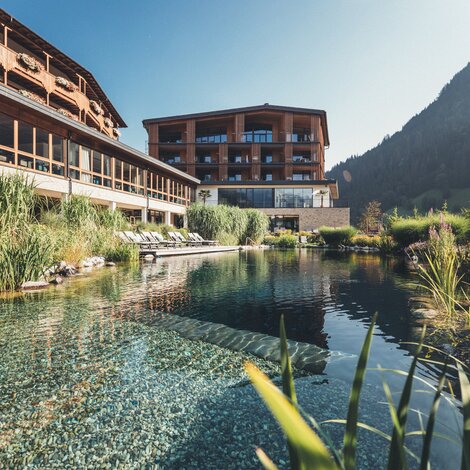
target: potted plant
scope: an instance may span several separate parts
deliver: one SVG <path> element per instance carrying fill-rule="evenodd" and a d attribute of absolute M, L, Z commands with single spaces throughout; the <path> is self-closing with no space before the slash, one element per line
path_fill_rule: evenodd
<path fill-rule="evenodd" d="M 31 56 L 25 53 L 18 53 L 17 56 L 17 60 L 19 64 L 25 68 L 26 68 L 31 71 L 37 73 L 43 70 L 45 68 L 44 67 L 41 63 Z"/>

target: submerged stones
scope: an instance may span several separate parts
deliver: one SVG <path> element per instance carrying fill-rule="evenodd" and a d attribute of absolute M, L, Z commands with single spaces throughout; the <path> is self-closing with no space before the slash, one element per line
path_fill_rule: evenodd
<path fill-rule="evenodd" d="M 24 283 L 23 283 L 21 287 L 24 290 L 33 290 L 45 288 L 49 286 L 49 283 L 44 281 L 29 281 Z"/>
<path fill-rule="evenodd" d="M 162 316 L 151 321 L 153 325 L 174 331 L 186 338 L 194 340 L 200 340 L 235 351 L 240 351 L 251 354 L 269 361 L 280 362 L 280 353 L 279 338 L 246 330 L 239 330 L 221 324 L 181 317 L 175 314 Z M 296 368 L 319 374 L 323 372 L 328 361 L 340 358 L 353 356 L 334 351 L 329 351 L 312 344 L 288 340 L 288 348 L 292 363 Z"/>

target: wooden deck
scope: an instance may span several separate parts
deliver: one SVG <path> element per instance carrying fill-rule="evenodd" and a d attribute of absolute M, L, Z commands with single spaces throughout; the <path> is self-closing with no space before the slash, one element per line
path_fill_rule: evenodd
<path fill-rule="evenodd" d="M 191 247 L 169 248 L 160 248 L 152 250 L 149 249 L 141 250 L 141 256 L 144 257 L 147 255 L 152 255 L 155 257 L 162 257 L 175 256 L 186 255 L 199 254 L 214 253 L 223 252 L 238 251 L 243 248 L 236 246 L 202 246 L 200 247 Z"/>

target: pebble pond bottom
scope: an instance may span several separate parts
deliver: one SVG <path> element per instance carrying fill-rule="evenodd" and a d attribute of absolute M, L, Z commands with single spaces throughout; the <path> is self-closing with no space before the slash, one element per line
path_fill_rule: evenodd
<path fill-rule="evenodd" d="M 300 258 L 286 258 L 286 254 L 241 254 L 237 253 L 162 260 L 146 267 L 121 267 L 106 269 L 72 280 L 51 290 L 0 300 L 0 468 L 210 468 L 216 469 L 261 468 L 253 451 L 260 446 L 283 468 L 288 468 L 288 458 L 282 433 L 247 380 L 242 367 L 247 360 L 252 361 L 279 384 L 279 364 L 238 351 L 233 351 L 203 341 L 187 339 L 178 332 L 159 328 L 152 318 L 164 312 L 210 320 L 205 313 L 190 308 L 192 298 L 196 307 L 206 289 L 212 290 L 214 302 L 221 302 L 219 274 L 230 275 L 239 292 L 252 287 L 254 280 L 259 296 L 251 302 L 263 301 L 263 284 L 268 283 L 272 289 L 271 269 L 266 270 L 266 260 L 272 266 L 283 266 L 283 272 L 292 268 L 292 276 L 299 276 Z M 359 341 L 347 351 L 349 356 L 327 366 L 321 375 L 298 370 L 296 380 L 299 401 L 318 421 L 345 416 L 350 385 L 347 370 L 354 369 Z M 388 412 L 379 383 L 371 380 L 364 388 L 361 420 L 385 430 L 388 425 Z M 385 442 L 376 435 L 360 431 L 359 468 L 379 468 L 387 455 Z M 436 449 L 433 468 L 457 468 L 458 449 L 447 444 Z M 321 258 L 307 260 L 323 266 L 320 284 L 324 294 L 326 276 L 344 278 L 345 265 L 339 259 L 334 261 L 340 268 L 335 276 L 331 264 Z M 251 329 L 265 333 L 272 333 L 270 304 L 264 306 Z M 345 325 L 336 332 L 325 320 L 320 330 L 333 346 L 341 346 L 332 339 Z M 337 446 L 341 446 L 342 432 L 340 425 L 328 425 L 328 430 Z M 395 355 L 391 361 L 408 363 L 407 353 L 394 347 Z M 374 340 L 392 342 L 399 339 L 380 333 Z M 342 322 L 350 318 L 349 329 L 354 329 L 354 315 L 344 312 Z M 286 302 L 287 291 L 281 290 L 277 297 L 280 302 Z M 337 308 L 325 311 L 324 317 L 339 315 Z M 410 449 L 419 452 L 419 441 L 409 442 Z M 264 267 L 261 273 L 251 267 L 258 262 Z M 216 309 L 207 295 L 208 310 Z M 312 329 L 312 345 L 319 335 Z M 223 316 L 237 315 L 226 308 Z M 212 320 L 221 322 L 222 316 Z M 362 304 L 358 309 L 367 310 Z"/>

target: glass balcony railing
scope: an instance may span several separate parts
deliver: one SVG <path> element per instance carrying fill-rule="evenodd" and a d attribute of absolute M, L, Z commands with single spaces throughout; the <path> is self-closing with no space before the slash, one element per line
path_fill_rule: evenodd
<path fill-rule="evenodd" d="M 253 130 L 251 131 L 244 131 L 242 141 L 249 143 L 268 143 L 273 142 L 272 130 Z"/>

